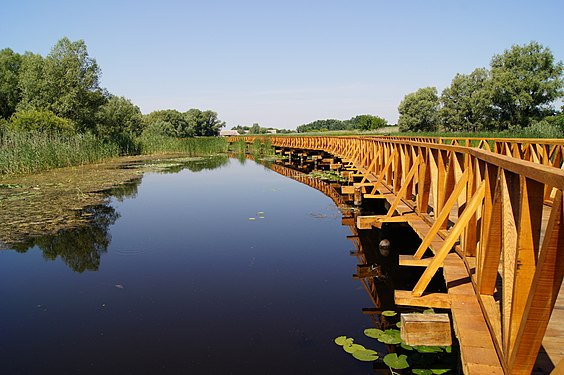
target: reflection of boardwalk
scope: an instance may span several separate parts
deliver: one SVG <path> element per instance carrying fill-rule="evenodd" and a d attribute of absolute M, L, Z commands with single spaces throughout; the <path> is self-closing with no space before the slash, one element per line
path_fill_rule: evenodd
<path fill-rule="evenodd" d="M 436 306 L 451 308 L 454 329 L 459 340 L 465 373 L 493 373 L 526 374 L 532 372 L 543 341 L 554 366 L 561 363 L 562 353 L 553 351 L 561 337 L 554 323 L 561 311 L 555 303 L 560 290 L 564 273 L 564 234 L 563 205 L 564 175 L 562 168 L 564 142 L 536 142 L 532 140 L 466 140 L 449 144 L 423 139 L 418 140 L 380 137 L 269 137 L 274 146 L 304 150 L 323 150 L 340 158 L 356 178 L 354 187 L 360 191 L 364 199 L 378 199 L 387 201 L 388 212 L 383 215 L 358 218 L 357 224 L 363 228 L 378 227 L 387 222 L 408 222 L 423 242 L 412 256 L 400 258 L 400 265 L 425 268 L 423 274 L 412 290 L 396 292 L 396 303 L 405 305 Z M 430 279 L 442 268 L 449 293 L 431 294 L 426 291 Z M 553 323 L 548 324 L 554 309 Z"/>

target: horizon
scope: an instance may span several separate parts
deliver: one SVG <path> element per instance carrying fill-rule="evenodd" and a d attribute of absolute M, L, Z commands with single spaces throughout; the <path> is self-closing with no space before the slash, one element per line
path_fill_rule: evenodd
<path fill-rule="evenodd" d="M 146 1 L 97 2 L 95 7 L 69 1 L 42 2 L 25 0 L 5 5 L 3 11 L 5 19 L 0 26 L 0 48 L 10 48 L 19 54 L 28 51 L 46 56 L 59 39 L 84 40 L 90 56 L 96 60 L 102 71 L 101 85 L 115 95 L 129 98 L 144 114 L 161 109 L 174 109 L 183 112 L 191 108 L 216 111 L 228 130 L 239 125 L 295 129 L 299 125 L 322 119 L 346 120 L 363 113 L 385 118 L 391 125 L 398 121 L 397 107 L 405 95 L 425 86 L 435 86 L 440 93 L 458 73 L 466 74 L 479 67 L 489 67 L 490 58 L 512 47 L 535 41 L 550 49 L 558 62 L 564 60 L 564 44 L 558 39 L 564 30 L 559 18 L 564 5 L 555 0 L 538 3 L 527 1 L 468 2 L 446 3 L 437 0 L 424 3 L 405 1 L 392 4 L 358 1 L 345 5 L 335 1 L 323 1 L 271 3 L 252 1 L 232 3 L 226 1 L 192 2 L 169 1 L 158 4 Z"/>

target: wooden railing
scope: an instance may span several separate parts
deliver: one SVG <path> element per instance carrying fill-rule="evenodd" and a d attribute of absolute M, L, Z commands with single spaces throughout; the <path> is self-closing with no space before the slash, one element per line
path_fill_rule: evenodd
<path fill-rule="evenodd" d="M 451 251 L 456 250 L 465 263 L 484 316 L 488 324 L 501 364 L 507 374 L 530 374 L 532 369 L 561 286 L 564 273 L 564 239 L 563 206 L 564 172 L 561 168 L 563 144 L 528 140 L 492 140 L 484 140 L 495 153 L 481 147 L 462 147 L 459 141 L 448 144 L 443 141 L 386 137 L 268 137 L 273 146 L 309 150 L 323 150 L 339 157 L 364 176 L 365 197 L 374 197 L 393 194 L 390 210 L 384 219 L 402 215 L 398 207 L 407 207 L 416 215 L 429 224 L 431 228 L 414 255 L 414 259 L 421 259 L 437 235 L 443 239 L 442 247 L 433 249 L 434 255 L 411 293 L 414 297 L 423 296 L 430 281 Z M 250 142 L 255 138 L 245 137 L 245 141 Z"/>

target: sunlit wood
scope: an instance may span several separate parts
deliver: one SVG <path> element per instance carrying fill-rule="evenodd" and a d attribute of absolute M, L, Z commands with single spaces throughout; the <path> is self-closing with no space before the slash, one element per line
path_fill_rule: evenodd
<path fill-rule="evenodd" d="M 455 331 L 460 341 L 464 373 L 490 373 L 525 374 L 531 373 L 560 290 L 564 273 L 564 219 L 562 211 L 562 192 L 564 188 L 564 139 L 524 139 L 395 137 L 268 137 L 271 144 L 282 149 L 314 152 L 325 151 L 337 158 L 331 163 L 339 170 L 348 169 L 348 179 L 361 182 L 341 189 L 350 195 L 358 186 L 363 199 L 385 199 L 389 206 L 387 215 L 357 218 L 354 228 L 380 227 L 384 222 L 407 222 L 422 240 L 421 246 L 410 256 L 402 256 L 399 261 L 402 266 L 425 267 L 425 272 L 412 291 L 396 291 L 396 304 L 412 306 L 439 306 L 451 309 Z M 448 292 L 443 294 L 425 293 L 427 284 L 441 266 Z M 428 248 L 435 254 L 432 258 L 422 258 Z M 238 137 L 251 144 L 255 137 Z M 366 284 L 367 292 L 373 287 Z"/>

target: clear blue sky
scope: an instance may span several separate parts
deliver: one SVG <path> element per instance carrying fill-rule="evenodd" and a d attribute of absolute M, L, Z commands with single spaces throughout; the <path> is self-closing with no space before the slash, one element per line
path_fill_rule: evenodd
<path fill-rule="evenodd" d="M 557 60 L 564 60 L 564 0 L 445 0 L 381 1 L 283 0 L 129 1 L 58 1 L 3 0 L 0 9 L 0 48 L 8 47 L 19 53 L 30 51 L 46 55 L 61 36 L 85 40 L 90 55 L 96 59 L 102 70 L 102 85 L 112 93 L 130 98 L 145 114 L 157 109 L 213 109 L 227 124 L 227 128 L 257 122 L 266 127 L 291 128 L 318 119 L 333 118 L 344 119 L 367 113 L 381 116 L 394 124 L 398 119 L 397 107 L 406 94 L 426 86 L 436 86 L 440 91 L 448 85 L 456 73 L 468 73 L 479 67 L 487 67 L 492 56 L 514 45 L 536 41 L 551 49 Z"/>

